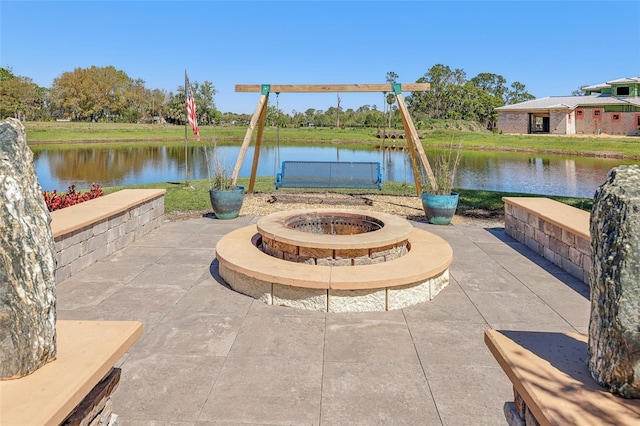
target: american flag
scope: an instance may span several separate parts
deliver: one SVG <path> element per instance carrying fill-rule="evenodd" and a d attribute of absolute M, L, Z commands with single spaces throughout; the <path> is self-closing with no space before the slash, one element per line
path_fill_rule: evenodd
<path fill-rule="evenodd" d="M 187 72 L 185 70 L 185 82 L 186 102 L 185 102 L 187 114 L 188 121 L 193 130 L 194 136 L 195 134 L 196 141 L 200 141 L 199 129 L 198 127 L 195 102 L 189 80 Z"/>

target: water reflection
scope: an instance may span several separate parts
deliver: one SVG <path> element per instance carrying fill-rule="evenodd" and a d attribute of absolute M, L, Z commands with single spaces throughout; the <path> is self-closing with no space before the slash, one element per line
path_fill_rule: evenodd
<path fill-rule="evenodd" d="M 499 153 L 468 150 L 464 152 L 456 179 L 456 186 L 464 188 L 569 196 L 592 197 L 596 188 L 604 181 L 609 170 L 617 165 L 633 163 L 618 160 L 510 153 Z M 185 150 L 183 146 L 142 146 L 122 148 L 103 147 L 61 150 L 48 150 L 44 147 L 34 147 L 35 167 L 43 189 L 50 190 L 54 189 L 63 190 L 73 183 L 84 189 L 94 182 L 107 186 L 174 181 L 184 181 L 186 177 L 185 162 Z M 268 144 L 261 149 L 257 176 L 275 176 L 283 160 L 348 161 L 372 161 L 381 162 L 383 170 L 383 179 L 389 181 L 414 182 L 408 151 L 355 150 L 337 147 L 290 146 L 277 148 Z M 189 179 L 203 179 L 207 177 L 206 162 L 201 148 L 188 146 Z M 232 171 L 240 146 L 220 147 L 220 157 L 228 169 Z M 249 147 L 239 176 L 249 177 L 253 153 L 253 147 Z M 434 151 L 427 151 L 428 157 L 433 158 Z"/>

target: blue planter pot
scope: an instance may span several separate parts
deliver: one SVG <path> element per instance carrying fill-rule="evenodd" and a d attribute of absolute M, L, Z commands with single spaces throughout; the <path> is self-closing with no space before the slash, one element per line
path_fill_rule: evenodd
<path fill-rule="evenodd" d="M 210 199 L 212 208 L 215 214 L 218 219 L 232 219 L 238 216 L 242 206 L 244 195 L 244 187 L 238 186 L 234 189 L 230 190 L 209 190 Z"/>
<path fill-rule="evenodd" d="M 434 195 L 423 192 L 421 195 L 422 199 L 423 210 L 424 210 L 428 221 L 433 224 L 446 225 L 450 223 L 455 213 L 457 206 L 459 197 L 457 193 L 453 193 L 450 195 Z"/>

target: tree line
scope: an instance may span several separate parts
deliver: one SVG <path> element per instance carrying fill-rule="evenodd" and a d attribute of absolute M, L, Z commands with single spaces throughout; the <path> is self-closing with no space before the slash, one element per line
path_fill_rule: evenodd
<path fill-rule="evenodd" d="M 30 77 L 14 75 L 11 68 L 0 68 L 0 113 L 2 117 L 13 117 L 24 120 L 43 121 L 58 119 L 89 122 L 163 123 L 183 125 L 185 121 L 185 86 L 178 86 L 175 92 L 146 88 L 144 80 L 131 78 L 123 71 L 112 66 L 102 67 L 91 66 L 66 72 L 55 78 L 50 88 L 39 87 Z M 405 98 L 409 110 L 418 126 L 426 119 L 456 119 L 477 122 L 490 130 L 495 128 L 497 120 L 495 108 L 536 98 L 527 92 L 524 84 L 516 81 L 508 85 L 503 75 L 482 73 L 468 79 L 464 70 L 437 64 L 430 68 L 417 82 L 431 84 L 430 91 L 412 93 Z M 364 105 L 356 109 L 343 109 L 339 104 L 324 111 L 310 108 L 303 112 L 294 111 L 288 114 L 272 105 L 267 108 L 267 125 L 286 127 L 311 125 L 321 127 L 401 127 L 402 123 L 393 94 L 388 94 L 380 110 L 377 105 Z M 199 125 L 247 125 L 250 118 L 249 114 L 221 113 L 216 107 L 214 96 L 217 92 L 212 82 L 205 81 L 201 84 L 194 80 L 191 84 L 195 101 Z M 395 83 L 399 77 L 395 72 L 388 72 L 385 79 L 389 83 Z"/>

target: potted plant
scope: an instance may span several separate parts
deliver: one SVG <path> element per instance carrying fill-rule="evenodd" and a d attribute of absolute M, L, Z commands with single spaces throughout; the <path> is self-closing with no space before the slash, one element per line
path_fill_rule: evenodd
<path fill-rule="evenodd" d="M 426 179 L 424 172 L 422 175 L 422 191 L 421 195 L 423 208 L 428 221 L 433 224 L 440 224 L 445 225 L 450 223 L 455 213 L 458 202 L 458 194 L 452 191 L 456 172 L 461 160 L 462 152 L 462 143 L 456 147 L 452 144 L 446 151 L 436 155 L 432 168 L 433 175 L 432 179 Z"/>
<path fill-rule="evenodd" d="M 207 165 L 207 169 L 209 182 L 209 195 L 212 208 L 215 214 L 218 219 L 232 219 L 238 216 L 242 206 L 244 195 L 244 187 L 235 185 L 234 186 L 232 178 L 228 175 L 224 162 L 219 159 L 217 145 L 215 139 L 211 147 L 204 146 L 203 149 Z"/>

